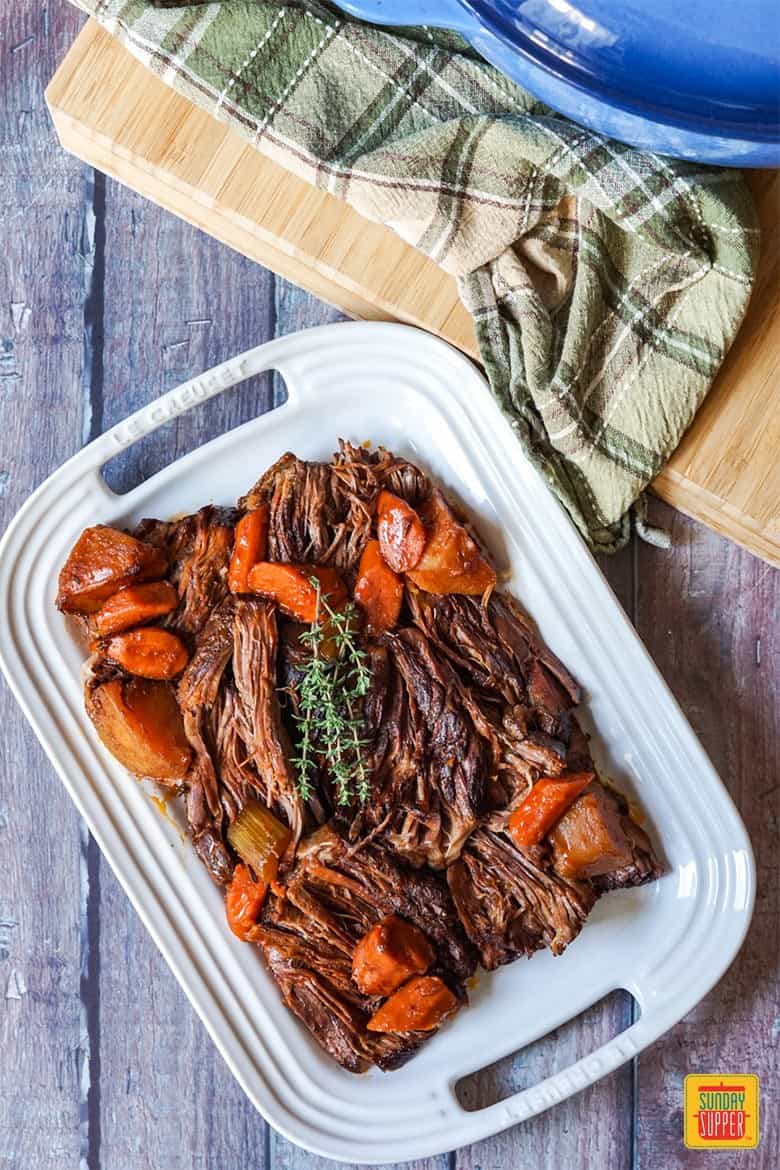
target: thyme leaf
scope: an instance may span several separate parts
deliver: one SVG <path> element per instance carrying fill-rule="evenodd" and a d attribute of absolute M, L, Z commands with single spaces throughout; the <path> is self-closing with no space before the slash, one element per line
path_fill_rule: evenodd
<path fill-rule="evenodd" d="M 365 652 L 356 641 L 357 611 L 353 603 L 334 611 L 322 594 L 319 580 L 312 576 L 311 581 L 317 595 L 315 619 L 299 639 L 310 650 L 310 657 L 303 668 L 299 690 L 298 713 L 294 716 L 299 732 L 298 751 L 293 758 L 299 791 L 303 799 L 311 797 L 318 758 L 324 758 L 333 782 L 337 804 L 344 805 L 356 798 L 363 804 L 370 794 L 370 779 L 364 757 L 364 749 L 367 745 L 363 701 L 371 686 L 371 673 Z"/>

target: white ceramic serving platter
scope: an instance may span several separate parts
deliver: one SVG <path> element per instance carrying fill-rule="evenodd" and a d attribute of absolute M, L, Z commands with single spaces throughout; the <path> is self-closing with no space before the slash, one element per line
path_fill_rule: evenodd
<path fill-rule="evenodd" d="M 399 325 L 347 324 L 318 328 L 267 343 L 162 396 L 85 448 L 39 487 L 14 520 L 0 547 L 0 662 L 18 701 L 109 862 L 246 1094 L 272 1125 L 299 1145 L 332 1158 L 370 1164 L 429 1156 L 471 1143 L 531 1117 L 619 1067 L 675 1023 L 716 983 L 733 959 L 747 930 L 754 899 L 754 864 L 747 834 L 722 784 L 586 548 L 522 450 L 479 373 L 464 357 L 427 334 Z M 79 533 L 88 524 L 132 525 L 145 516 L 169 517 L 211 502 L 231 503 L 286 449 L 311 459 L 330 457 L 339 436 L 382 444 L 415 460 L 466 506 L 499 566 L 511 570 L 510 587 L 539 625 L 542 635 L 583 683 L 597 761 L 640 803 L 668 872 L 651 886 L 602 897 L 581 935 L 560 959 L 544 952 L 480 978 L 469 1005 L 400 1071 L 353 1076 L 329 1061 L 284 1006 L 257 950 L 236 940 L 225 927 L 222 896 L 181 835 L 175 812 L 163 819 L 149 799 L 149 790 L 131 778 L 101 747 L 84 713 L 79 682 L 83 652 L 54 604 L 58 570 Z M 205 444 L 122 497 L 108 489 L 100 469 L 113 455 L 191 406 L 264 370 L 278 369 L 290 395 L 284 405 Z M 465 1111 L 453 1092 L 458 1080 L 543 1036 L 618 987 L 627 989 L 638 1003 L 639 1019 L 618 1037 L 544 1080 L 480 1111 Z"/>

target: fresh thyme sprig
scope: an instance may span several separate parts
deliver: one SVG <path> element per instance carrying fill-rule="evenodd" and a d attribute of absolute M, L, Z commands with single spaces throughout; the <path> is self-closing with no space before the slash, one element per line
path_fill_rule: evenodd
<path fill-rule="evenodd" d="M 322 594 L 319 580 L 312 576 L 311 582 L 317 593 L 316 615 L 308 630 L 303 633 L 300 640 L 310 650 L 310 657 L 303 668 L 299 691 L 298 713 L 295 718 L 299 731 L 298 752 L 293 761 L 296 768 L 299 791 L 304 800 L 312 795 L 312 782 L 318 756 L 324 757 L 334 784 L 336 800 L 339 805 L 348 804 L 355 796 L 362 804 L 369 796 L 370 782 L 363 751 L 368 742 L 364 737 L 363 701 L 371 686 L 371 675 L 365 653 L 356 640 L 356 608 L 351 603 L 335 611 Z"/>

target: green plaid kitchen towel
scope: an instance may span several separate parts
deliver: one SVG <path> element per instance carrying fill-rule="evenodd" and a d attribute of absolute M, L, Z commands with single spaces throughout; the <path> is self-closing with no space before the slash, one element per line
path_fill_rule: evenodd
<path fill-rule="evenodd" d="M 594 550 L 614 551 L 626 542 L 630 531 L 630 513 L 689 425 L 737 331 L 751 292 L 758 241 L 752 202 L 738 173 L 673 161 L 612 142 L 562 119 L 475 56 L 456 36 L 423 28 L 390 32 L 347 19 L 329 4 L 303 0 L 285 3 L 240 0 L 182 5 L 173 0 L 76 0 L 169 84 L 238 129 L 254 146 L 303 178 L 347 201 L 363 214 L 388 225 L 458 278 L 461 297 L 474 318 L 480 349 L 493 392 L 514 426 L 519 440 Z"/>

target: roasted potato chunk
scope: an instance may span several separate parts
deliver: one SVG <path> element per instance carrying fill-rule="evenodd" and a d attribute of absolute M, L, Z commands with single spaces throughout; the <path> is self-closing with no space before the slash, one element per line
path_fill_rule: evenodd
<path fill-rule="evenodd" d="M 464 526 L 457 521 L 441 492 L 434 488 L 421 513 L 427 535 L 425 549 L 415 568 L 406 574 L 421 589 L 434 594 L 456 594 L 479 595 L 496 585 L 496 573 L 484 558 Z"/>
<path fill-rule="evenodd" d="M 59 575 L 57 605 L 60 610 L 68 613 L 91 614 L 97 612 L 108 598 L 121 589 L 133 583 L 160 579 L 166 573 L 167 561 L 162 551 L 119 530 L 105 525 L 97 525 L 85 529 L 71 551 Z"/>
<path fill-rule="evenodd" d="M 424 974 L 434 962 L 435 952 L 425 934 L 416 926 L 395 915 L 389 915 L 374 925 L 360 940 L 353 955 L 352 976 L 361 992 L 370 996 L 387 996 L 392 994 L 413 975 Z"/>
<path fill-rule="evenodd" d="M 612 872 L 632 862 L 632 850 L 624 830 L 616 801 L 603 786 L 594 784 L 575 801 L 553 829 L 549 836 L 553 851 L 553 864 L 557 873 L 568 880 L 587 880 Z"/>
<path fill-rule="evenodd" d="M 85 698 L 87 711 L 101 740 L 116 759 L 135 775 L 170 783 L 181 781 L 189 768 L 191 753 L 185 733 L 182 716 L 173 689 L 165 682 L 133 678 L 112 680 L 95 688 L 87 687 Z"/>

